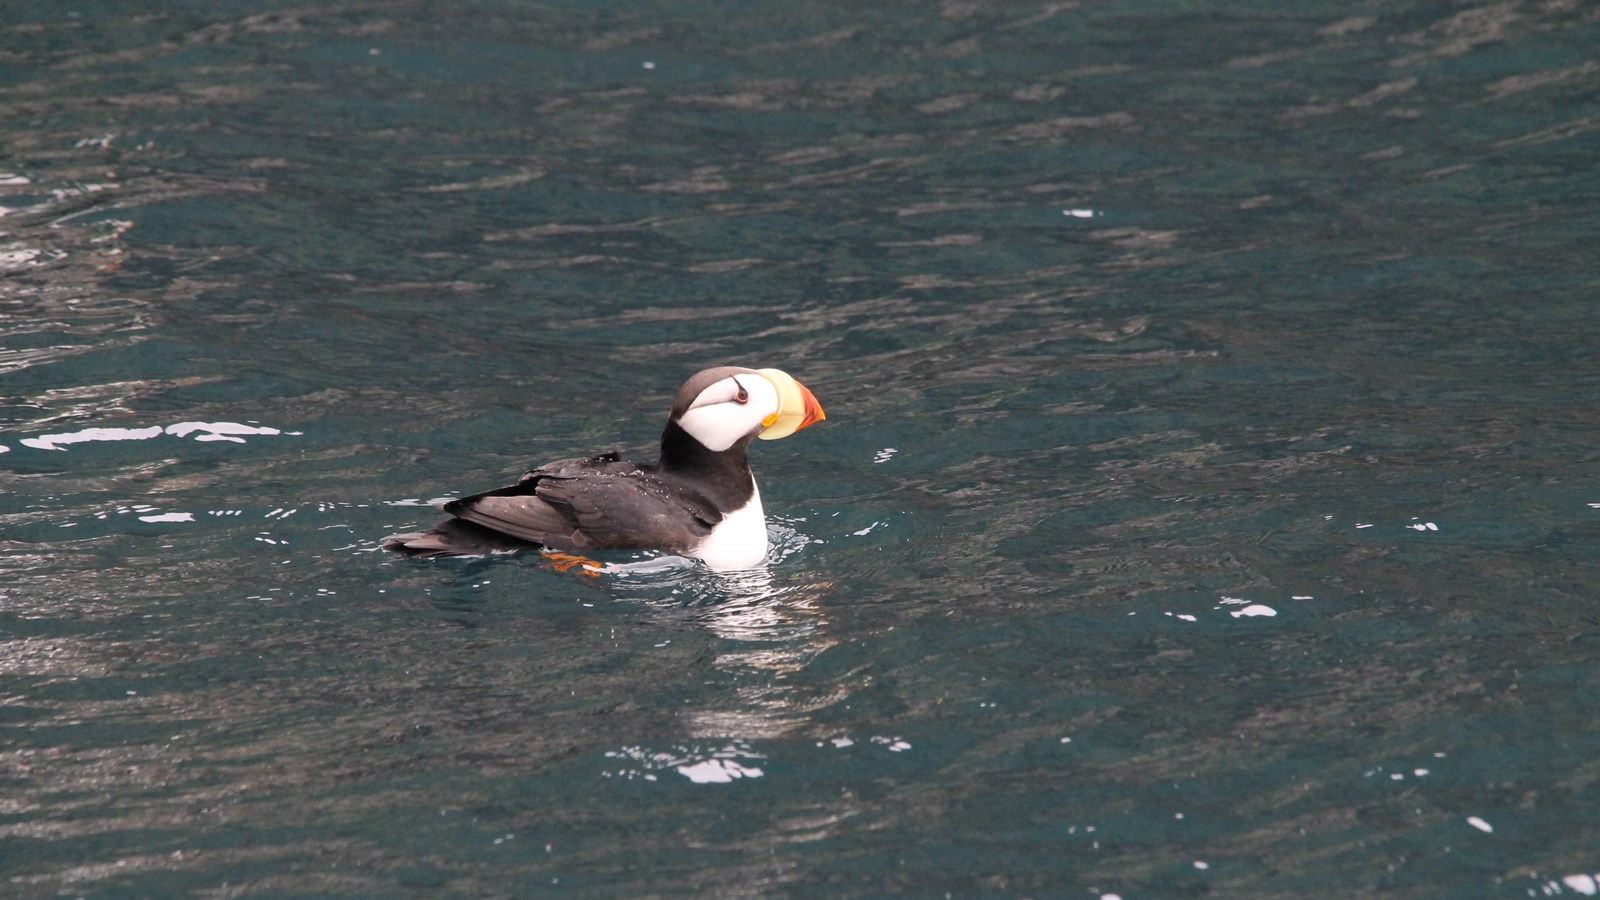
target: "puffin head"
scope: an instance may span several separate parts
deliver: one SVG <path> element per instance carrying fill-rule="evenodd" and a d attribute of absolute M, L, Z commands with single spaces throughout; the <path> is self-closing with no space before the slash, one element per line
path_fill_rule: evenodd
<path fill-rule="evenodd" d="M 679 391 L 670 418 L 706 449 L 719 453 L 752 436 L 768 440 L 782 438 L 825 418 L 823 409 L 810 391 L 788 374 L 776 369 L 755 369 L 725 366 L 703 370 L 691 377 Z"/>

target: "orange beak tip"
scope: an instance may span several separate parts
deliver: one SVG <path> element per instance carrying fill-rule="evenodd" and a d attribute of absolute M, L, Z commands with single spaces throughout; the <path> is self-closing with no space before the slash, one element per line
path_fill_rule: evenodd
<path fill-rule="evenodd" d="M 804 419 L 801 427 L 820 421 L 825 420 L 826 416 L 822 406 L 808 389 L 802 388 L 804 399 Z"/>

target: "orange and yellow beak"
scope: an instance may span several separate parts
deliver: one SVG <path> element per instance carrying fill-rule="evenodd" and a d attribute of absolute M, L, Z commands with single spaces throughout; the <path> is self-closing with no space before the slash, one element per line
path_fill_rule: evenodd
<path fill-rule="evenodd" d="M 786 437 L 803 428 L 825 418 L 825 414 L 820 404 L 810 390 L 786 373 L 776 369 L 758 369 L 760 374 L 773 384 L 779 396 L 779 410 L 763 422 L 767 427 L 756 436 L 761 439 L 772 440 Z"/>

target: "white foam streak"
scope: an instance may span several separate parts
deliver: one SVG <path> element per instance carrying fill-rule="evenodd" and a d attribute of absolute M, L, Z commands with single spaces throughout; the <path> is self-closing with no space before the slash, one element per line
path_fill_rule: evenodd
<path fill-rule="evenodd" d="M 71 433 L 44 435 L 34 438 L 25 438 L 20 442 L 25 446 L 45 450 L 65 450 L 67 445 L 86 442 L 103 441 L 145 440 L 162 435 L 163 429 L 159 426 L 151 426 L 146 428 L 91 428 Z"/>
<path fill-rule="evenodd" d="M 165 433 L 180 437 L 187 436 L 196 431 L 206 432 L 196 437 L 196 440 L 236 440 L 243 442 L 237 435 L 277 435 L 283 433 L 278 429 L 269 427 L 253 426 L 230 422 L 200 422 L 180 422 L 166 427 Z"/>
<path fill-rule="evenodd" d="M 1567 875 L 1561 879 L 1562 883 L 1572 890 L 1585 896 L 1594 896 L 1600 893 L 1600 884 L 1594 875 L 1588 874 Z"/>
<path fill-rule="evenodd" d="M 727 783 L 744 778 L 759 778 L 764 774 L 760 768 L 748 767 L 727 759 L 711 759 L 695 764 L 676 767 L 677 772 L 697 784 Z"/>
<path fill-rule="evenodd" d="M 302 432 L 285 432 L 276 428 L 229 422 L 207 422 L 189 421 L 171 425 L 128 428 L 93 427 L 74 432 L 41 435 L 20 440 L 21 445 L 35 449 L 57 451 L 64 451 L 72 444 L 137 440 L 148 440 L 164 436 L 185 437 L 193 435 L 195 440 L 203 442 L 218 441 L 245 443 L 244 436 L 269 435 L 298 435 Z M 0 453 L 10 448 L 0 446 Z"/>

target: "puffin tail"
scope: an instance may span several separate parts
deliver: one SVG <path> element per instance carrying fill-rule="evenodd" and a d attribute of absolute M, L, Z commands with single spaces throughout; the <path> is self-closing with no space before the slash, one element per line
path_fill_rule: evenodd
<path fill-rule="evenodd" d="M 514 552 L 540 549 L 540 545 L 514 538 L 457 518 L 451 518 L 439 523 L 431 530 L 391 535 L 379 542 L 382 549 L 417 558 L 431 558 L 486 555 L 492 553 Z"/>

